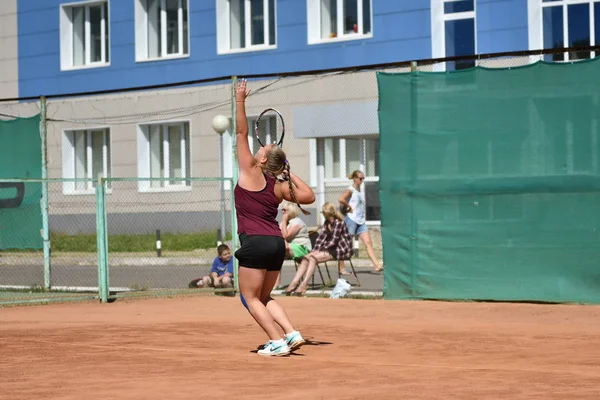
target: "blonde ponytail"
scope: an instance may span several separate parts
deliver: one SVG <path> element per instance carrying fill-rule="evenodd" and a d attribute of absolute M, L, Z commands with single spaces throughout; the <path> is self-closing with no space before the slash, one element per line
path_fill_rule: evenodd
<path fill-rule="evenodd" d="M 348 179 L 352 180 L 353 179 L 357 177 L 361 172 L 360 170 L 354 170 L 353 172 L 348 175 Z"/>

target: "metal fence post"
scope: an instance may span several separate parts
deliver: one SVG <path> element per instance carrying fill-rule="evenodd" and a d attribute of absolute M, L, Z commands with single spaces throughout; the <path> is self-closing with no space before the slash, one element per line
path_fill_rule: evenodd
<path fill-rule="evenodd" d="M 220 203 L 221 223 L 220 234 L 218 235 L 218 239 L 219 245 L 226 241 L 226 237 L 225 198 L 225 183 L 224 179 L 225 171 L 224 161 L 225 155 L 224 142 L 223 135 L 227 133 L 224 132 L 219 134 L 219 148 L 220 170 L 220 175 L 221 179 L 220 184 Z"/>
<path fill-rule="evenodd" d="M 239 247 L 237 231 L 237 221 L 235 209 L 234 189 L 238 179 L 238 175 L 237 144 L 236 104 L 235 97 L 235 90 L 237 83 L 237 76 L 232 76 L 231 87 L 232 115 L 231 134 L 232 132 L 232 177 L 231 190 L 230 194 L 232 206 L 232 252 L 235 252 Z M 234 255 L 234 282 L 236 290 L 239 292 L 239 287 L 238 274 L 239 264 L 237 259 Z"/>
<path fill-rule="evenodd" d="M 415 188 L 417 178 L 416 139 L 418 124 L 418 98 L 417 100 L 418 90 L 417 86 L 418 72 L 417 63 L 413 60 L 410 65 L 411 75 L 411 109 L 409 145 L 409 156 L 410 180 L 411 190 Z M 411 281 L 411 293 L 413 298 L 416 297 L 416 290 L 415 285 L 416 275 L 418 268 L 418 255 L 416 254 L 418 249 L 417 242 L 417 226 L 418 222 L 415 213 L 415 201 L 413 193 L 409 193 L 410 215 L 410 222 L 411 230 L 409 239 L 411 244 L 410 248 L 411 272 L 410 283 Z"/>
<path fill-rule="evenodd" d="M 106 180 L 99 175 L 96 185 L 96 216 L 97 238 L 98 264 L 98 283 L 99 297 L 102 303 L 108 302 L 109 287 L 108 272 L 108 248 L 106 222 L 105 186 Z"/>
<path fill-rule="evenodd" d="M 49 215 L 48 193 L 47 168 L 47 105 L 45 96 L 41 96 L 40 101 L 40 129 L 41 143 L 42 165 L 41 178 L 42 176 L 42 195 L 41 202 L 42 224 L 42 231 L 44 266 L 44 289 L 51 289 L 51 271 L 50 252 Z"/>

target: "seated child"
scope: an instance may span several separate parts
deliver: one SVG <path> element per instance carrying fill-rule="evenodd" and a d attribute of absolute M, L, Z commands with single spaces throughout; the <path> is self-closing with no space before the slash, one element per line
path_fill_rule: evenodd
<path fill-rule="evenodd" d="M 189 285 L 190 288 L 204 288 L 208 287 L 221 288 L 229 288 L 233 287 L 233 260 L 231 252 L 228 246 L 224 244 L 220 244 L 217 249 L 218 255 L 213 262 L 210 274 L 196 279 L 192 280 Z"/>

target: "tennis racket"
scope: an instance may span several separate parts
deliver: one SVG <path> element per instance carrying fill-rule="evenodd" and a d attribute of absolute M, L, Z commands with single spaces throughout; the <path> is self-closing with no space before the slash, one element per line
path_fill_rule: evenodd
<path fill-rule="evenodd" d="M 256 119 L 255 124 L 255 136 L 259 144 L 263 147 L 267 144 L 275 144 L 282 147 L 282 145 L 285 133 L 285 126 L 283 117 L 280 112 L 273 108 L 268 108 L 263 111 L 260 114 Z"/>

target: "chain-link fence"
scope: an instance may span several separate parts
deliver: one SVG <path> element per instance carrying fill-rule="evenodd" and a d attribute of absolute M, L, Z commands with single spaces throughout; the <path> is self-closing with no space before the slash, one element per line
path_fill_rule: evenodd
<path fill-rule="evenodd" d="M 230 219 L 222 228 L 220 218 L 221 190 L 218 176 L 225 177 L 223 194 L 227 216 L 231 211 L 231 193 L 235 162 L 232 129 L 218 136 L 210 123 L 216 114 L 232 117 L 233 79 L 213 82 L 198 82 L 194 85 L 132 89 L 108 93 L 49 95 L 45 108 L 46 124 L 41 123 L 40 132 L 46 142 L 42 154 L 48 179 L 48 209 L 52 268 L 51 287 L 98 287 L 98 256 L 91 251 L 81 253 L 56 247 L 58 238 L 95 241 L 96 217 L 95 183 L 99 175 L 107 178 L 106 197 L 108 245 L 108 265 L 113 268 L 110 277 L 111 290 L 122 293 L 184 290 L 189 280 L 206 272 L 207 260 L 214 259 L 217 229 L 231 236 Z M 246 107 L 250 126 L 264 108 L 276 107 L 286 120 L 286 137 L 283 145 L 292 169 L 313 187 L 318 201 L 307 207 L 312 215 L 302 217 L 311 228 L 321 225 L 319 209 L 327 200 L 335 204 L 351 183 L 347 176 L 354 170 L 363 170 L 367 221 L 377 256 L 382 257 L 380 221 L 386 218 L 379 205 L 379 137 L 377 72 L 447 72 L 475 66 L 487 68 L 515 68 L 543 60 L 562 60 L 566 51 L 570 61 L 595 55 L 598 48 L 495 54 L 398 63 L 310 73 L 247 76 L 252 93 Z M 29 288 L 44 287 L 43 252 L 24 253 L 10 252 L 0 246 L 0 260 L 43 268 L 28 277 L 18 269 L 1 275 L 0 285 Z M 169 234 L 199 233 L 191 228 L 204 229 L 216 237 L 210 249 L 174 250 L 164 247 Z M 20 102 L 0 102 L 0 121 L 37 116 L 44 108 L 43 100 L 28 99 Z M 163 254 L 158 258 L 155 248 L 132 251 L 113 250 L 114 242 L 126 243 L 128 236 L 152 236 L 155 247 L 158 230 L 163 240 Z M 358 258 L 366 269 L 371 267 L 361 242 Z M 254 153 L 259 143 L 250 134 L 249 145 Z M 24 179 L 30 176 L 0 176 L 4 178 Z M 376 281 L 372 289 L 381 290 L 382 282 Z"/>
<path fill-rule="evenodd" d="M 190 281 L 210 274 L 213 262 L 217 256 L 217 245 L 224 242 L 232 249 L 232 198 L 224 186 L 231 186 L 231 181 L 208 178 L 192 178 L 182 181 L 170 180 L 110 179 L 106 181 L 106 201 L 109 287 L 115 296 L 170 294 L 190 292 Z M 192 285 L 193 292 L 200 290 Z"/>
<path fill-rule="evenodd" d="M 63 197 L 64 187 L 75 183 L 71 181 L 29 179 L 31 180 L 2 180 L 6 185 L 3 193 L 10 193 L 8 186 L 23 187 L 22 191 L 14 190 L 14 205 L 6 205 L 0 209 L 2 236 L 2 250 L 0 250 L 0 304 L 6 304 L 26 302 L 43 302 L 88 299 L 98 298 L 98 286 L 95 212 L 96 208 L 95 196 L 74 198 Z M 44 254 L 44 232 L 47 228 L 49 233 L 48 252 Z M 48 203 L 43 201 L 42 193 L 47 193 Z"/>
<path fill-rule="evenodd" d="M 232 246 L 232 199 L 225 187 L 231 186 L 231 180 L 216 178 L 189 178 L 183 181 L 156 179 L 115 179 L 103 180 L 106 195 L 100 199 L 97 189 L 97 181 L 82 179 L 60 180 L 1 180 L 3 184 L 47 186 L 48 206 L 46 211 L 38 193 L 28 186 L 21 195 L 19 207 L 1 208 L 2 228 L 0 259 L 0 304 L 8 304 L 90 299 L 98 299 L 103 288 L 102 274 L 106 273 L 106 293 L 110 298 L 139 295 L 151 296 L 178 293 L 201 293 L 202 289 L 189 289 L 189 281 L 209 274 L 219 242 Z M 47 217 L 50 236 L 48 257 L 43 256 L 43 214 Z M 35 204 L 31 207 L 24 207 L 29 193 L 33 193 Z M 106 221 L 106 236 L 100 228 L 99 218 Z M 68 195 L 76 188 L 81 193 Z"/>

